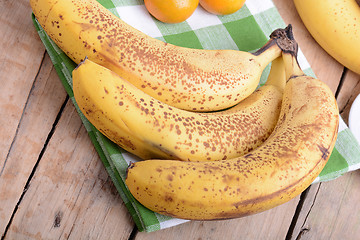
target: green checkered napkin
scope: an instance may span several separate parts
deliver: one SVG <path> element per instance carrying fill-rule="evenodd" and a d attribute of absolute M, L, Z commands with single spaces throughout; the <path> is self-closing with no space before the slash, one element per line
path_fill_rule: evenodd
<path fill-rule="evenodd" d="M 270 34 L 274 29 L 282 28 L 286 26 L 271 0 L 247 0 L 245 6 L 234 14 L 226 16 L 218 16 L 207 13 L 199 6 L 193 15 L 185 22 L 177 24 L 165 24 L 152 18 L 146 10 L 142 0 L 98 0 L 102 5 L 129 24 L 155 38 L 177 45 L 194 48 L 215 49 L 229 49 L 249 51 L 254 51 L 259 48 L 267 41 Z M 136 157 L 126 152 L 106 138 L 89 123 L 79 110 L 75 101 L 72 90 L 72 71 L 76 66 L 50 39 L 33 16 L 34 24 L 49 54 L 57 72 L 70 98 L 73 102 L 105 167 L 123 200 L 139 230 L 149 232 L 177 225 L 186 221 L 165 216 L 150 211 L 137 202 L 129 192 L 124 182 L 127 167 L 130 161 L 138 161 Z M 360 147 L 342 119 L 340 119 L 339 134 L 335 147 L 327 164 L 315 182 L 332 180 L 347 172 L 360 168 Z M 299 61 L 302 68 L 308 75 L 314 75 L 300 49 L 299 54 Z M 261 80 L 262 84 L 266 80 L 269 70 L 269 65 L 264 72 Z"/>

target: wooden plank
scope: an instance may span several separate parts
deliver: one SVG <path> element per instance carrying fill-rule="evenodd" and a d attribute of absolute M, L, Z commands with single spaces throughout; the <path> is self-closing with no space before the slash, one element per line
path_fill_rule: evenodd
<path fill-rule="evenodd" d="M 317 193 L 318 193 L 321 183 L 317 183 L 310 186 L 305 194 L 307 196 L 303 196 L 303 200 L 299 214 L 296 219 L 294 223 L 293 230 L 292 228 L 288 235 L 288 240 L 300 240 L 302 235 L 306 233 L 309 229 L 308 230 L 305 226 L 304 228 L 304 222 L 306 221 L 307 215 L 311 210 L 314 202 L 315 202 Z"/>
<path fill-rule="evenodd" d="M 26 192 L 14 217 L 11 225 L 6 236 L 9 239 L 128 239 L 134 226 L 130 216 L 124 204 L 112 183 L 81 121 L 79 116 L 70 100 L 64 110 L 55 131 L 37 168 L 29 188 Z"/>
<path fill-rule="evenodd" d="M 345 239 L 357 239 L 360 235 L 360 208 L 358 202 L 360 198 L 360 192 L 358 187 L 360 183 L 360 171 L 354 171 L 343 176 L 333 181 L 322 183 L 312 187 L 310 195 L 306 200 L 293 235 L 291 239 Z"/>
<path fill-rule="evenodd" d="M 37 35 L 32 23 L 30 6 L 27 0 L 20 0 L 18 1 L 1 1 L 0 14 L 0 32 L 1 36 L 0 41 L 0 79 L 1 84 L 0 91 L 0 130 L 2 138 L 0 142 L 0 169 L 3 168 L 5 160 L 12 142 L 16 134 L 16 130 L 24 109 L 29 93 L 43 57 L 44 52 L 44 48 Z"/>
<path fill-rule="evenodd" d="M 288 230 L 297 204 L 300 197 L 296 197 L 296 198 L 280 206 L 258 214 L 242 218 L 229 220 L 213 221 L 192 221 L 170 228 L 150 233 L 138 232 L 134 240 L 150 240 L 155 239 L 159 240 L 178 239 L 216 239 L 237 240 L 260 239 L 285 239 Z"/>
<path fill-rule="evenodd" d="M 1 85 L 0 90 L 0 131 L 1 135 L 0 148 L 0 198 L 1 202 L 0 211 L 0 235 L 2 235 L 9 220 L 12 212 L 23 190 L 27 178 L 36 160 L 37 151 L 42 148 L 43 142 L 42 134 L 46 137 L 54 119 L 51 110 L 46 115 L 41 108 L 34 115 L 28 116 L 34 109 L 32 105 L 25 108 L 31 97 L 31 102 L 35 102 L 40 99 L 45 100 L 58 97 L 58 94 L 48 95 L 42 93 L 37 90 L 38 84 L 46 83 L 46 79 L 33 85 L 44 55 L 45 50 L 37 35 L 32 24 L 30 15 L 31 11 L 27 0 L 20 1 L 2 1 L 0 11 L 0 31 L 1 35 L 0 42 L 0 81 Z M 29 135 L 24 133 L 25 128 L 30 126 L 29 121 L 30 118 L 39 121 L 43 123 L 42 130 L 29 132 Z M 24 158 L 20 151 L 20 146 L 25 154 L 29 154 L 30 159 Z M 33 138 L 31 134 L 37 133 L 39 138 Z M 32 96 L 28 95 L 33 87 Z M 17 148 L 17 152 L 11 151 Z M 50 121 L 47 125 L 45 121 Z M 35 157 L 35 161 L 31 160 Z"/>
<path fill-rule="evenodd" d="M 11 217 L 13 211 L 24 189 L 26 183 L 36 163 L 41 151 L 58 113 L 62 105 L 66 98 L 66 94 L 54 69 L 49 57 L 47 56 L 44 60 L 40 71 L 36 79 L 32 88 L 23 113 L 13 142 L 6 158 L 0 172 L 0 235 L 2 235 Z"/>

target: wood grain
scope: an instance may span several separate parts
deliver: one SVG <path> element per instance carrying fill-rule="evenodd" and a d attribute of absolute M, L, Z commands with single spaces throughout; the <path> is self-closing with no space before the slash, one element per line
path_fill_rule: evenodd
<path fill-rule="evenodd" d="M 48 136 L 51 131 L 54 122 L 60 110 L 62 105 L 66 98 L 66 94 L 54 69 L 49 57 L 46 56 L 41 66 L 41 70 L 38 75 L 31 90 L 16 131 L 16 134 L 5 160 L 0 173 L 0 233 L 2 235 L 15 207 L 23 192 L 25 185 L 29 178 L 33 169 L 36 164 Z"/>
<path fill-rule="evenodd" d="M 34 30 L 30 16 L 31 12 L 29 4 L 27 0 L 21 0 L 19 1 L 1 1 L 0 28 L 1 37 L 0 40 L 0 76 L 1 80 L 0 95 L 0 130 L 2 139 L 0 142 L 0 169 L 4 168 L 4 163 L 12 142 L 16 134 L 16 130 L 23 113 L 26 102 L 43 57 L 45 51 L 43 46 Z M 26 18 L 23 16 L 29 16 Z"/>
<path fill-rule="evenodd" d="M 83 126 L 79 116 L 71 102 L 69 101 L 62 114 L 61 118 L 31 181 L 30 186 L 21 202 L 20 207 L 16 213 L 6 237 L 12 239 L 128 239 L 134 225 L 129 214 L 111 181 Z"/>
<path fill-rule="evenodd" d="M 57 102 L 60 95 L 55 92 L 48 95 L 42 91 L 45 86 L 46 79 L 36 79 L 40 66 L 42 62 L 45 50 L 32 24 L 30 16 L 31 11 L 28 1 L 24 0 L 19 1 L 1 1 L 0 28 L 1 37 L 0 40 L 0 76 L 1 80 L 0 95 L 0 131 L 1 135 L 0 148 L 0 235 L 2 235 L 11 216 L 13 210 L 24 188 L 24 186 L 35 163 L 51 126 L 59 109 Z M 47 75 L 51 66 L 49 63 L 43 70 L 42 75 Z M 51 105 L 38 104 L 42 101 L 50 101 Z M 37 126 L 35 121 L 42 125 L 40 129 L 36 129 Z M 48 107 L 53 108 L 56 112 L 48 111 Z M 50 84 L 50 88 L 55 86 Z M 34 134 L 38 136 L 39 138 L 33 136 Z M 62 93 L 62 97 L 66 96 Z"/>
<path fill-rule="evenodd" d="M 360 208 L 358 202 L 360 198 L 360 192 L 358 187 L 360 183 L 360 171 L 354 171 L 329 182 L 318 184 L 312 188 L 312 190 L 305 202 L 304 207 L 299 217 L 292 239 L 335 239 L 357 239 L 360 235 Z"/>

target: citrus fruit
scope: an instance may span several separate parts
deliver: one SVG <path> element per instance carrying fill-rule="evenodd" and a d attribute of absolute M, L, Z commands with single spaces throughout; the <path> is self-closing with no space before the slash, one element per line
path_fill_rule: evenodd
<path fill-rule="evenodd" d="M 190 17 L 197 7 L 199 3 L 199 0 L 144 0 L 145 5 L 150 14 L 154 16 L 157 19 L 163 22 L 168 23 L 177 23 L 185 21 L 186 19 Z"/>
<path fill-rule="evenodd" d="M 200 5 L 206 10 L 211 13 L 218 15 L 226 15 L 231 14 L 237 11 L 244 5 L 245 1 L 246 0 L 200 0 Z"/>

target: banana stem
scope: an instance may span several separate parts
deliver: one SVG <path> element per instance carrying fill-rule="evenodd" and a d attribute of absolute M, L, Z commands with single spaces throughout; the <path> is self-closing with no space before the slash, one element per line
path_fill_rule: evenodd
<path fill-rule="evenodd" d="M 281 52 L 292 52 L 296 55 L 298 47 L 297 43 L 294 38 L 292 30 L 292 26 L 290 23 L 286 28 L 282 29 L 280 28 L 273 31 L 270 36 L 270 40 L 261 48 L 254 53 L 252 54 L 260 58 L 257 60 L 263 63 L 268 62 L 268 58 L 273 60 L 276 58 L 281 56 Z M 263 64 L 266 65 L 268 64 Z"/>
<path fill-rule="evenodd" d="M 276 42 L 282 51 L 283 61 L 284 59 L 286 77 L 287 81 L 291 78 L 296 76 L 300 76 L 304 75 L 304 73 L 300 67 L 298 62 L 297 59 L 298 49 L 298 45 L 294 38 L 294 36 L 292 30 L 292 25 L 290 24 L 284 29 L 278 29 L 274 31 L 273 32 L 270 36 L 271 38 L 276 40 Z"/>
<path fill-rule="evenodd" d="M 266 44 L 255 52 L 252 54 L 258 57 L 258 62 L 260 62 L 260 65 L 266 67 L 266 66 L 269 61 L 269 59 L 274 59 L 280 56 L 282 51 L 281 49 L 276 42 L 276 39 L 270 39 Z"/>
<path fill-rule="evenodd" d="M 285 72 L 287 81 L 294 77 L 301 76 L 305 75 L 301 68 L 300 67 L 297 60 L 297 54 L 293 52 L 288 52 L 286 51 L 282 54 L 285 66 Z"/>
<path fill-rule="evenodd" d="M 284 62 L 282 57 L 279 57 L 274 60 L 273 61 L 271 65 L 271 69 L 268 77 L 266 83 L 265 81 L 265 85 L 272 85 L 276 87 L 277 87 L 282 93 L 284 89 L 286 84 L 286 80 L 285 67 Z"/>

